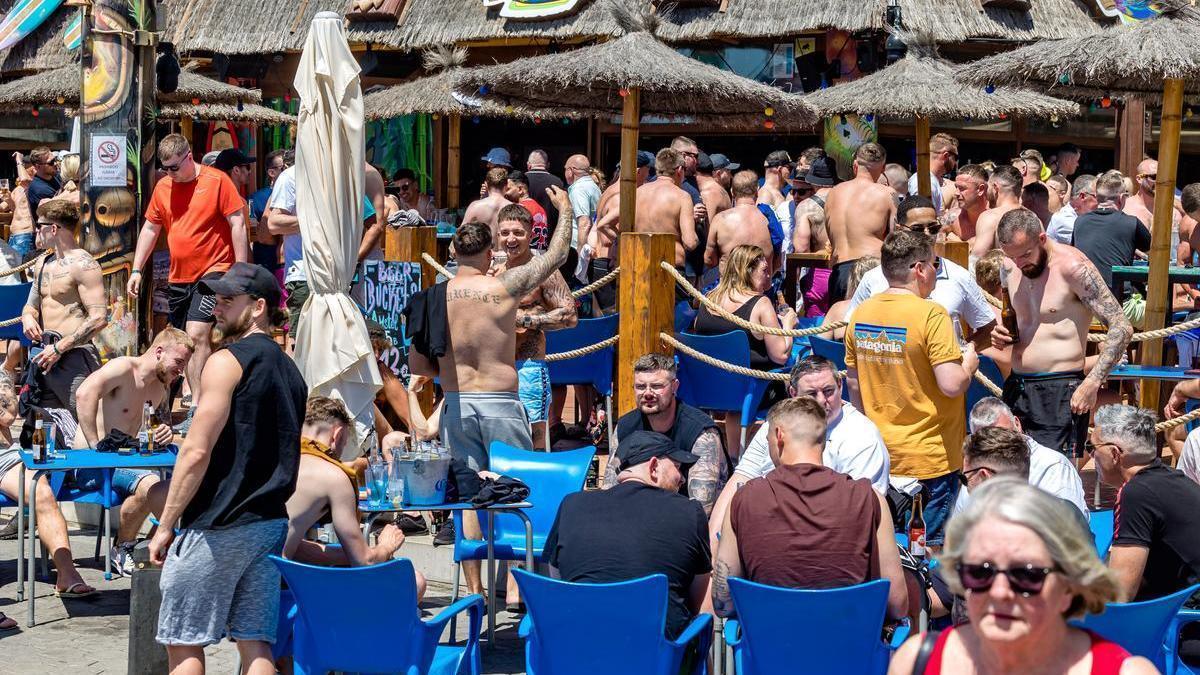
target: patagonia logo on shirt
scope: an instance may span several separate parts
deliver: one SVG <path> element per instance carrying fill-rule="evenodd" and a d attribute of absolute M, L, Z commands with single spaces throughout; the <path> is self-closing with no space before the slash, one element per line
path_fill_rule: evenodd
<path fill-rule="evenodd" d="M 856 350 L 863 353 L 888 354 L 902 354 L 907 340 L 907 329 L 902 327 L 893 327 L 868 324 L 855 324 L 854 337 Z"/>

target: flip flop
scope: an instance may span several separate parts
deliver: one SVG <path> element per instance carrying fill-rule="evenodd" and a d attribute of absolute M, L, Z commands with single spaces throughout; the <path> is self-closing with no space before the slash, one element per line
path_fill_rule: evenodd
<path fill-rule="evenodd" d="M 19 625 L 10 617 L 1 612 L 0 613 L 0 633 L 13 631 L 19 629 Z M 4 625 L 7 623 L 12 625 Z"/>
<path fill-rule="evenodd" d="M 73 584 L 65 590 L 55 590 L 55 596 L 60 598 L 75 599 L 88 597 L 94 595 L 97 591 L 94 589 L 84 592 L 75 592 L 74 589 L 81 587 L 87 587 L 87 584 L 81 581 Z"/>

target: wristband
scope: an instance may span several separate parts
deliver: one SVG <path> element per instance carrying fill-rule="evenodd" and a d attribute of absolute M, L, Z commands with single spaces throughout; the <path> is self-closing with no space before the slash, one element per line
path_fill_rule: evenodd
<path fill-rule="evenodd" d="M 130 272 L 131 277 L 133 275 L 139 275 L 143 272 L 139 269 L 135 269 Z"/>
<path fill-rule="evenodd" d="M 61 356 L 61 353 L 58 348 L 57 343 L 56 343 L 52 345 L 52 349 L 56 355 L 57 356 Z"/>

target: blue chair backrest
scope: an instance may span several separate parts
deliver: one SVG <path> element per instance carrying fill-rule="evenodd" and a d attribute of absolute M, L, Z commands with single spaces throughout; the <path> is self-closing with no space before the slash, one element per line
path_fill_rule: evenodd
<path fill-rule="evenodd" d="M 568 495 L 582 490 L 595 450 L 592 446 L 572 450 L 551 453 L 518 449 L 499 442 L 492 442 L 489 453 L 489 469 L 494 472 L 519 479 L 529 486 L 531 507 L 523 511 L 530 520 L 535 534 L 544 538 L 550 531 L 562 500 Z M 506 534 L 524 541 L 525 527 L 519 516 L 501 513 L 495 515 L 495 534 L 497 539 Z"/>
<path fill-rule="evenodd" d="M 271 556 L 291 590 L 299 610 L 294 647 L 297 655 L 304 653 L 326 669 L 365 672 L 429 672 L 434 653 L 424 653 L 417 647 L 420 616 L 417 606 L 415 579 L 412 563 L 406 559 L 396 559 L 382 564 L 364 567 L 334 568 L 309 565 Z"/>
<path fill-rule="evenodd" d="M 686 403 L 699 408 L 711 410 L 741 411 L 745 408 L 748 398 L 752 398 L 755 406 L 765 388 L 765 381 L 729 372 L 710 365 L 680 352 L 677 355 L 679 366 L 678 378 L 680 383 L 678 397 Z M 675 336 L 679 341 L 701 353 L 731 364 L 749 368 L 750 354 L 747 333 L 738 330 L 718 335 L 699 335 L 681 332 Z"/>
<path fill-rule="evenodd" d="M 681 301 L 676 304 L 674 312 L 674 332 L 679 333 L 689 330 L 692 326 L 698 311 L 692 307 L 687 301 Z"/>
<path fill-rule="evenodd" d="M 18 284 L 0 285 L 0 321 L 8 320 L 20 316 L 28 298 L 31 285 L 30 283 L 22 283 Z M 14 325 L 0 328 L 0 339 L 11 340 L 18 340 L 24 345 L 32 344 L 24 334 L 21 324 L 19 322 Z"/>
<path fill-rule="evenodd" d="M 1103 614 L 1086 616 L 1076 625 L 1081 625 L 1119 644 L 1134 656 L 1143 656 L 1153 661 L 1161 672 L 1164 668 L 1165 640 L 1175 638 L 1168 635 L 1168 628 L 1186 600 L 1199 589 L 1200 585 L 1196 585 L 1167 596 L 1147 601 L 1127 603 L 1108 603 Z"/>
<path fill-rule="evenodd" d="M 790 364 L 794 363 L 804 358 L 813 352 L 810 342 L 810 336 L 793 338 L 793 346 Z M 795 329 L 804 329 L 818 327 L 823 321 L 825 317 L 799 317 Z"/>
<path fill-rule="evenodd" d="M 803 671 L 807 673 L 867 673 L 877 666 L 882 643 L 881 636 L 890 583 L 882 579 L 846 588 L 811 590 L 774 587 L 737 578 L 729 578 L 730 591 L 742 630 L 744 650 L 740 674 L 790 672 L 797 667 L 799 655 L 803 655 Z"/>
<path fill-rule="evenodd" d="M 1089 527 L 1092 534 L 1098 555 L 1103 559 L 1107 554 L 1114 536 L 1114 511 L 1110 509 L 1099 511 L 1092 511 L 1089 515 Z"/>
<path fill-rule="evenodd" d="M 531 574 L 523 570 L 513 570 L 528 612 L 527 667 L 530 673 L 569 673 L 573 675 L 612 674 L 633 675 L 665 672 L 659 662 L 665 647 L 664 631 L 667 605 L 668 582 L 665 575 L 659 574 L 624 582 L 596 584 L 571 583 Z M 595 638 L 597 627 L 603 627 L 606 637 L 604 648 L 597 648 Z"/>
<path fill-rule="evenodd" d="M 845 355 L 845 347 L 844 342 L 831 340 L 816 336 L 809 336 L 809 341 L 813 355 L 823 357 L 833 362 L 839 370 L 846 370 Z M 843 386 L 842 397 L 844 401 L 850 402 L 850 394 L 849 387 Z"/>
<path fill-rule="evenodd" d="M 613 384 L 613 364 L 615 348 L 611 346 L 587 355 L 569 360 L 548 362 L 548 366 L 551 383 L 555 385 L 578 384 L 593 384 L 603 396 L 611 395 Z M 592 345 L 617 335 L 619 316 L 613 315 L 590 319 L 580 319 L 576 327 L 546 332 L 546 353 L 561 353 Z"/>
<path fill-rule="evenodd" d="M 1005 380 L 1004 376 L 995 362 L 991 357 L 980 354 L 978 372 L 1003 389 Z M 993 395 L 985 386 L 973 377 L 966 396 L 966 409 L 968 413 L 979 400 Z"/>

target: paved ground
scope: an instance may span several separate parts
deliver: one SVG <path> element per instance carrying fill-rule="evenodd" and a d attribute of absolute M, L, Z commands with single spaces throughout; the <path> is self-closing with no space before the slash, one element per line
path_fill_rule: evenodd
<path fill-rule="evenodd" d="M 0 675 L 28 675 L 42 673 L 65 675 L 126 674 L 127 668 L 130 592 L 130 582 L 127 578 L 103 582 L 102 566 L 94 564 L 90 556 L 94 546 L 94 532 L 72 532 L 72 544 L 85 581 L 101 590 L 97 595 L 87 599 L 65 601 L 54 597 L 52 583 L 37 583 L 37 626 L 28 629 L 26 622 L 26 603 L 16 601 L 16 570 L 17 549 L 15 541 L 0 541 L 0 609 L 21 623 L 20 631 L 0 634 Z M 483 648 L 484 673 L 524 673 L 522 645 L 516 634 L 516 619 L 505 613 L 497 615 L 497 647 L 491 650 Z M 228 674 L 237 673 L 237 655 L 235 646 L 227 642 L 208 650 L 209 673 Z M 449 588 L 431 583 L 430 598 L 423 606 L 435 612 L 449 603 Z"/>

